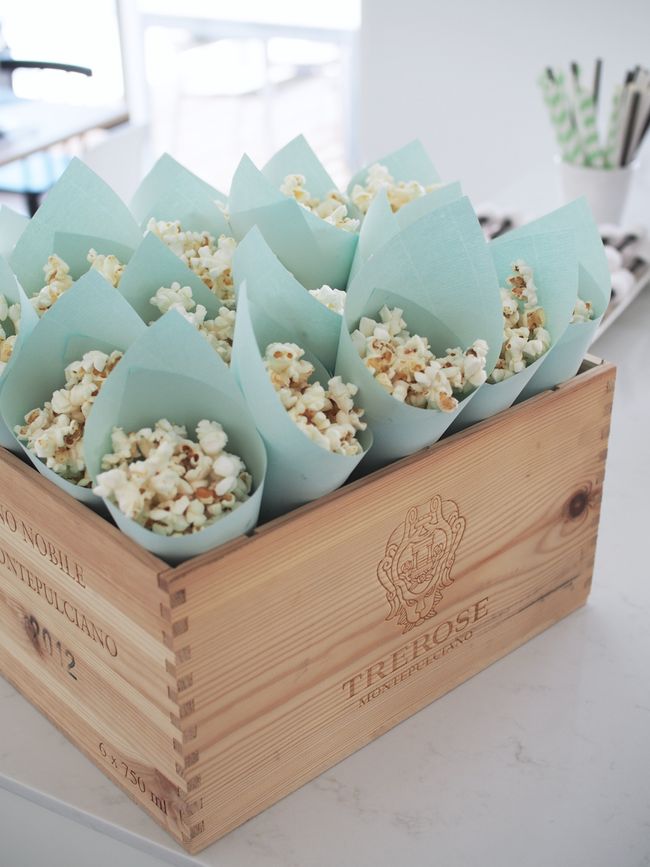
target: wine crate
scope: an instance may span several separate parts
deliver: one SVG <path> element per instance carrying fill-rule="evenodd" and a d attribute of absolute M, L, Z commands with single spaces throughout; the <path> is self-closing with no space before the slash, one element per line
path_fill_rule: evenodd
<path fill-rule="evenodd" d="M 198 851 L 583 604 L 589 593 L 595 552 L 615 375 L 614 366 L 588 358 L 576 378 L 343 488 L 214 551 L 172 568 L 123 536 L 112 524 L 66 495 L 18 458 L 0 449 L 0 671 L 84 753 L 191 852 Z"/>

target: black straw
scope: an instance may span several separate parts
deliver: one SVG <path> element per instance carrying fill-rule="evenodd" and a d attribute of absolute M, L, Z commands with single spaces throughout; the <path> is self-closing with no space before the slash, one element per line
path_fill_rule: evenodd
<path fill-rule="evenodd" d="M 598 58 L 596 61 L 594 77 L 593 92 L 592 96 L 593 96 L 594 109 L 597 110 L 598 106 L 602 68 L 602 59 Z"/>

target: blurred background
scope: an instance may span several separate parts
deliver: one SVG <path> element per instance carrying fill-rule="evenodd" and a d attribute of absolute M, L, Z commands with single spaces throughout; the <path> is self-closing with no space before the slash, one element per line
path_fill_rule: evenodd
<path fill-rule="evenodd" d="M 0 57 L 20 61 L 47 61 L 92 68 L 92 76 L 54 69 L 4 68 L 0 87 L 0 199 L 22 210 L 34 206 L 73 153 L 87 154 L 87 161 L 127 198 L 147 166 L 164 150 L 225 192 L 243 150 L 259 165 L 296 134 L 303 131 L 337 182 L 343 185 L 352 170 L 417 136 L 423 140 L 444 180 L 460 179 L 474 202 L 492 200 L 534 212 L 553 205 L 555 142 L 536 79 L 545 67 L 577 61 L 590 71 L 597 55 L 605 60 L 600 102 L 609 100 L 612 89 L 634 63 L 649 65 L 650 4 L 645 0 L 624 0 L 617 4 L 554 0 L 532 6 L 509 0 L 441 4 L 418 0 L 330 0 L 326 3 L 289 1 L 224 3 L 219 0 L 56 0 L 1 0 L 0 5 Z"/>

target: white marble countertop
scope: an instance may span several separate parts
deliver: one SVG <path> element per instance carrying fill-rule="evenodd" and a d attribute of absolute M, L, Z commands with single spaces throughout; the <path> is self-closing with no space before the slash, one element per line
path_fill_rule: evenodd
<path fill-rule="evenodd" d="M 593 590 L 588 605 L 191 859 L 4 681 L 0 682 L 0 867 L 52 867 L 188 865 L 255 867 L 392 867 L 396 865 L 490 865 L 526 867 L 648 867 L 650 860 L 650 591 L 646 534 L 650 523 L 650 399 L 645 372 L 650 341 L 650 293 L 643 294 L 594 348 L 595 353 L 619 364 L 619 370 Z"/>

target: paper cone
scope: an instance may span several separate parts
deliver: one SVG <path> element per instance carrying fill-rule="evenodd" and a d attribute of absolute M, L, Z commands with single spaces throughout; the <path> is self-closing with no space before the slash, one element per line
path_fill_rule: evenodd
<path fill-rule="evenodd" d="M 43 268 L 49 256 L 54 252 L 55 233 L 80 234 L 101 238 L 133 250 L 140 241 L 141 233 L 134 219 L 126 206 L 107 184 L 82 162 L 74 158 L 61 177 L 49 192 L 44 202 L 21 234 L 9 259 L 9 263 L 29 297 L 43 287 Z"/>
<path fill-rule="evenodd" d="M 161 312 L 149 301 L 160 287 L 165 286 L 169 287 L 174 281 L 191 288 L 194 300 L 207 308 L 209 319 L 217 316 L 222 303 L 210 290 L 197 275 L 193 272 L 154 234 L 148 233 L 143 239 L 133 255 L 120 281 L 119 291 L 144 321 L 148 324 L 160 318 Z"/>
<path fill-rule="evenodd" d="M 223 234 L 230 236 L 231 230 L 223 213 L 216 203 L 225 204 L 227 200 L 224 195 L 191 172 L 167 154 L 163 154 L 142 181 L 131 200 L 131 210 L 143 231 L 152 216 L 155 220 L 180 221 L 183 229 L 201 232 L 207 230 L 217 238 Z"/>
<path fill-rule="evenodd" d="M 585 198 L 581 198 L 525 226 L 512 230 L 507 237 L 524 237 L 533 232 L 549 230 L 569 230 L 574 232 L 577 258 L 580 266 L 577 293 L 582 300 L 592 302 L 595 318 L 585 323 L 569 323 L 562 337 L 544 358 L 544 362 L 536 372 L 519 396 L 519 400 L 523 400 L 569 379 L 576 374 L 594 337 L 609 303 L 611 294 L 611 282 L 609 269 L 598 229 Z"/>
<path fill-rule="evenodd" d="M 263 364 L 263 352 L 270 342 L 296 342 L 287 325 L 283 326 L 266 317 L 264 309 L 256 304 L 258 293 L 249 301 L 246 281 L 240 285 L 234 343 L 232 367 L 266 447 L 268 458 L 268 472 L 261 514 L 266 520 L 326 494 L 342 485 L 359 463 L 373 442 L 369 431 L 359 432 L 357 437 L 364 450 L 360 455 L 348 456 L 331 453 L 311 441 L 294 423 L 284 408 Z M 315 366 L 314 380 L 326 387 L 330 375 L 316 356 L 311 353 L 309 346 L 303 346 L 305 358 Z"/>
<path fill-rule="evenodd" d="M 578 267 L 573 232 L 547 232 L 512 238 L 513 232 L 491 241 L 490 245 L 501 287 L 507 287 L 507 279 L 512 273 L 512 264 L 520 258 L 533 269 L 533 278 L 538 290 L 538 301 L 546 315 L 546 328 L 551 338 L 551 347 L 546 353 L 518 373 L 498 383 L 486 382 L 481 388 L 475 398 L 463 411 L 454 424 L 454 431 L 493 415 L 511 406 L 519 395 L 545 362 L 547 356 L 561 340 L 572 314 L 578 286 Z"/>
<path fill-rule="evenodd" d="M 357 234 L 333 226 L 299 205 L 295 199 L 285 196 L 254 165 L 248 157 L 244 155 L 233 178 L 229 201 L 230 221 L 236 240 L 240 241 L 255 224 L 274 253 L 302 285 L 308 288 L 319 288 L 325 284 L 341 289 L 346 287 L 357 242 Z M 315 186 L 311 193 L 318 195 Z"/>
<path fill-rule="evenodd" d="M 0 412 L 7 429 L 13 432 L 16 425 L 23 425 L 26 413 L 50 400 L 54 391 L 63 387 L 65 382 L 64 369 L 71 362 L 82 358 L 85 352 L 97 350 L 110 354 L 113 350 L 125 350 L 146 328 L 140 319 L 119 293 L 92 269 L 67 291 L 37 324 L 20 350 L 16 362 L 6 374 L 6 381 L 0 393 Z M 89 489 L 78 486 L 56 474 L 21 443 L 22 448 L 39 472 L 75 498 L 95 508 L 102 502 Z"/>
<path fill-rule="evenodd" d="M 17 360 L 21 350 L 38 321 L 38 316 L 29 302 L 15 276 L 4 258 L 0 258 L 0 294 L 4 295 L 9 305 L 19 303 L 21 311 L 20 327 L 11 357 L 4 371 L 0 376 L 0 395 Z M 14 435 L 0 415 L 0 445 L 15 453 L 21 453 L 20 447 Z"/>
<path fill-rule="evenodd" d="M 103 456 L 112 451 L 111 434 L 114 427 L 118 426 L 129 432 L 152 426 L 161 419 L 187 427 L 188 438 L 195 439 L 195 428 L 201 419 L 220 422 L 228 436 L 227 451 L 241 457 L 253 479 L 252 496 L 232 512 L 194 534 L 186 536 L 166 537 L 145 528 L 125 515 L 109 500 L 104 501 L 118 527 L 133 540 L 173 565 L 214 548 L 253 529 L 257 521 L 265 480 L 266 456 L 263 444 L 229 369 L 192 326 L 174 311 L 169 311 L 147 330 L 133 343 L 100 392 L 87 423 L 84 448 L 89 473 L 95 484 L 100 471 Z"/>
<path fill-rule="evenodd" d="M 367 260 L 372 255 L 393 237 L 424 215 L 462 198 L 461 184 L 456 182 L 448 184 L 405 206 L 395 213 L 391 209 L 386 192 L 382 191 L 374 198 L 362 223 L 357 246 L 350 273 L 350 282 L 354 277 L 360 268 Z"/>
<path fill-rule="evenodd" d="M 334 371 L 342 319 L 341 315 L 328 309 L 311 295 L 282 264 L 269 247 L 258 228 L 254 226 L 239 245 L 234 255 L 233 270 L 236 288 L 245 280 L 249 296 L 268 319 L 277 325 L 277 333 L 281 330 L 293 335 L 292 340 L 303 347 L 308 346 L 329 372 Z"/>
<path fill-rule="evenodd" d="M 485 370 L 491 370 L 499 353 L 502 340 L 502 315 L 495 267 L 476 216 L 468 200 L 463 198 L 429 213 L 384 244 L 359 271 L 349 287 L 346 308 L 346 327 L 342 330 L 336 372 L 359 386 L 359 402 L 366 410 L 366 418 L 374 436 L 374 444 L 362 467 L 374 469 L 433 443 L 441 436 L 463 407 L 474 399 L 476 391 L 458 397 L 460 404 L 456 412 L 448 413 L 401 404 L 380 386 L 357 353 L 350 337 L 363 315 L 377 319 L 382 304 L 402 308 L 409 332 L 427 337 L 435 356 L 444 355 L 447 348 L 458 346 L 465 350 L 477 339 L 486 340 L 489 347 Z"/>

